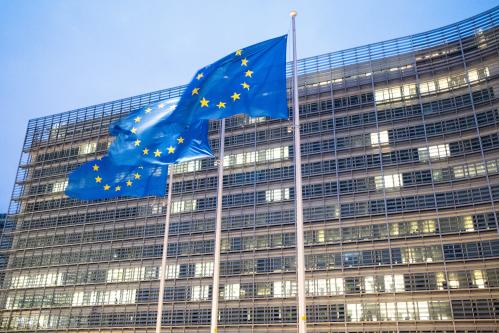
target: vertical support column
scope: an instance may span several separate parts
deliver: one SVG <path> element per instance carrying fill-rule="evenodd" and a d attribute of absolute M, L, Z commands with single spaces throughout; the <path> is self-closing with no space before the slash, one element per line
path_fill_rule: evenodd
<path fill-rule="evenodd" d="M 212 298 L 211 321 L 210 333 L 214 333 L 218 332 L 218 317 L 219 295 L 220 259 L 221 246 L 222 212 L 223 187 L 224 155 L 225 122 L 225 118 L 221 119 L 220 138 L 220 145 L 218 165 L 217 197 L 217 199 L 215 233 L 215 238 L 214 261 L 213 265 L 214 269 L 213 274 Z"/>
<path fill-rule="evenodd" d="M 171 207 L 171 203 L 173 187 L 173 172 L 174 168 L 173 165 L 169 165 L 168 170 L 169 170 L 168 185 L 167 201 L 166 210 L 165 223 L 163 245 L 162 258 L 159 276 L 160 281 L 159 290 L 157 312 L 156 333 L 161 333 L 162 322 L 163 302 L 166 274 L 166 265 L 168 240 L 170 219 Z"/>
<path fill-rule="evenodd" d="M 306 322 L 307 318 L 306 313 L 305 284 L 305 266 L 304 243 L 303 209 L 302 186 L 301 157 L 301 147 L 300 124 L 299 112 L 297 66 L 296 34 L 295 21 L 297 12 L 293 10 L 289 13 L 292 18 L 293 48 L 293 80 L 292 84 L 293 98 L 293 117 L 294 139 L 294 154 L 295 186 L 295 205 L 296 227 L 297 282 L 298 314 L 298 333 L 306 333 Z"/>

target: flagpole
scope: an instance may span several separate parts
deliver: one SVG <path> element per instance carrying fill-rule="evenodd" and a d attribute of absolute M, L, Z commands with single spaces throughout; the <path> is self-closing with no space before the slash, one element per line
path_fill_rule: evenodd
<path fill-rule="evenodd" d="M 301 160 L 301 148 L 300 125 L 299 110 L 298 93 L 297 60 L 296 35 L 295 19 L 298 12 L 294 10 L 289 13 L 292 19 L 293 47 L 293 84 L 292 88 L 293 104 L 293 118 L 294 140 L 294 149 L 295 161 L 294 165 L 295 175 L 295 192 L 296 226 L 296 237 L 297 241 L 296 245 L 297 259 L 297 282 L 298 314 L 298 333 L 306 333 L 306 318 L 305 277 L 305 273 L 304 238 L 303 213 L 302 183 Z"/>
<path fill-rule="evenodd" d="M 158 300 L 157 313 L 156 329 L 156 333 L 161 333 L 162 322 L 163 302 L 165 285 L 166 275 L 166 266 L 169 229 L 171 208 L 171 203 L 173 188 L 173 180 L 174 166 L 170 164 L 168 168 L 169 173 L 167 201 L 164 232 L 163 245 L 162 258 L 160 270 L 159 275 L 160 280 Z"/>
<path fill-rule="evenodd" d="M 220 261 L 221 244 L 222 214 L 222 194 L 223 188 L 224 154 L 225 122 L 225 118 L 221 119 L 220 138 L 220 145 L 218 165 L 217 197 L 215 233 L 214 263 L 212 295 L 211 324 L 210 332 L 214 333 L 218 332 L 218 318 L 219 296 Z"/>

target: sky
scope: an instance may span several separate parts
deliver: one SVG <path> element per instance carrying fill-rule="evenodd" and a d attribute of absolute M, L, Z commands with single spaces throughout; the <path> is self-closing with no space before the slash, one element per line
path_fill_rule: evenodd
<path fill-rule="evenodd" d="M 421 0 L 417 1 L 403 0 L 296 1 L 272 0 L 232 1 L 102 0 L 0 0 L 0 159 L 0 212 L 7 212 L 28 120 L 66 111 L 188 83 L 196 70 L 239 48 L 290 32 L 289 11 L 295 8 L 298 12 L 297 24 L 298 57 L 302 58 L 422 32 L 462 20 L 498 5 L 499 0 Z"/>

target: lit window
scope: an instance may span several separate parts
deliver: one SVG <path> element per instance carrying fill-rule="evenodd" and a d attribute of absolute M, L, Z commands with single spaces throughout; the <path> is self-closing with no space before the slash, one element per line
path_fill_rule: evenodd
<path fill-rule="evenodd" d="M 418 148 L 418 153 L 420 162 L 421 161 L 426 161 L 429 159 L 442 159 L 450 156 L 450 151 L 449 144 L 442 144 L 444 145 L 440 145 L 430 146 L 429 148 L 423 147 L 425 148 Z"/>
<path fill-rule="evenodd" d="M 466 231 L 473 231 L 475 230 L 474 226 L 473 217 L 471 216 L 464 216 L 463 221 L 463 226 Z"/>
<path fill-rule="evenodd" d="M 294 282 L 290 281 L 275 281 L 273 284 L 273 296 L 276 298 L 281 298 L 292 297 L 296 295 L 296 287 Z"/>
<path fill-rule="evenodd" d="M 198 171 L 201 170 L 202 165 L 201 160 L 195 160 L 193 161 L 192 161 L 176 164 L 173 165 L 174 170 L 173 168 L 175 174 L 185 173 Z"/>
<path fill-rule="evenodd" d="M 67 180 L 63 181 L 57 182 L 53 184 L 52 191 L 53 193 L 58 192 L 63 192 L 66 188 L 68 184 L 68 181 Z"/>
<path fill-rule="evenodd" d="M 196 301 L 207 300 L 209 296 L 209 286 L 207 285 L 203 285 L 201 286 L 194 286 L 192 287 L 191 300 Z"/>
<path fill-rule="evenodd" d="M 172 206 L 171 210 L 172 214 L 179 213 L 195 211 L 196 209 L 196 205 L 197 201 L 194 199 L 192 200 L 187 200 L 172 202 Z"/>
<path fill-rule="evenodd" d="M 276 202 L 290 199 L 290 193 L 289 188 L 286 188 L 282 189 L 275 189 L 267 190 L 265 193 L 266 198 L 266 202 Z"/>
<path fill-rule="evenodd" d="M 166 279 L 175 279 L 179 277 L 180 267 L 180 265 L 176 265 L 175 264 L 171 265 L 167 265 L 165 269 L 166 273 Z"/>
<path fill-rule="evenodd" d="M 473 271 L 472 272 L 472 277 L 474 285 L 478 288 L 485 288 L 485 283 L 484 272 L 480 270 L 475 270 Z"/>
<path fill-rule="evenodd" d="M 378 133 L 371 133 L 370 136 L 371 145 L 373 146 L 380 145 L 385 145 L 389 143 L 389 140 L 388 131 L 385 130 Z"/>
<path fill-rule="evenodd" d="M 449 81 L 447 77 L 446 77 L 438 80 L 438 86 L 440 91 L 443 91 L 448 89 L 449 85 Z"/>
<path fill-rule="evenodd" d="M 236 284 L 226 284 L 224 288 L 224 299 L 227 300 L 236 300 L 240 298 L 240 284 L 238 283 L 234 283 Z"/>
<path fill-rule="evenodd" d="M 97 143 L 95 142 L 90 142 L 92 143 L 88 143 L 80 145 L 79 148 L 78 154 L 81 155 L 93 153 L 95 152 L 97 147 Z"/>
<path fill-rule="evenodd" d="M 239 166 L 247 164 L 260 163 L 278 160 L 283 160 L 289 158 L 289 147 L 284 147 L 270 148 L 265 150 L 240 153 L 236 154 L 228 155 L 224 157 L 224 167 L 232 167 Z"/>
<path fill-rule="evenodd" d="M 376 176 L 375 177 L 375 185 L 377 190 L 385 188 L 388 189 L 401 187 L 403 184 L 402 174 L 392 174 L 394 175 Z"/>
<path fill-rule="evenodd" d="M 195 277 L 209 277 L 213 275 L 213 262 L 204 262 L 202 263 L 196 263 L 195 266 Z"/>

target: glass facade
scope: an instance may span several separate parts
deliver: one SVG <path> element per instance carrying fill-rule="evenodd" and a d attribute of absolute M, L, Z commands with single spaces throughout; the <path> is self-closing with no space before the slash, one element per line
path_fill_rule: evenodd
<path fill-rule="evenodd" d="M 472 18 L 433 31 L 302 60 L 298 63 L 302 143 L 307 305 L 309 332 L 496 332 L 499 322 L 499 110 L 495 96 L 499 90 L 499 6 Z M 150 102 L 178 97 L 185 87 L 176 87 L 29 121 L 8 215 L 0 244 L 0 332 L 154 332 L 165 209 L 164 198 L 119 199 L 82 202 L 64 197 L 67 173 L 86 161 L 104 155 L 110 140 L 107 129 L 110 122 Z M 296 292 L 293 160 L 292 134 L 289 122 L 262 118 L 233 117 L 227 120 L 223 207 L 223 228 L 220 300 L 220 332 L 296 332 Z M 175 170 L 163 319 L 166 332 L 208 332 L 211 306 L 217 170 L 213 158 L 178 165 Z M 211 144 L 217 150 L 219 122 L 210 123 Z"/>

